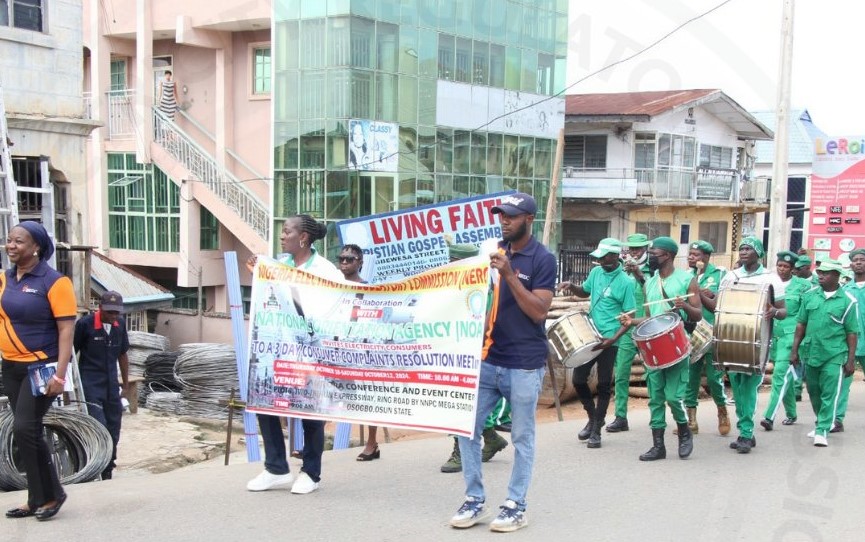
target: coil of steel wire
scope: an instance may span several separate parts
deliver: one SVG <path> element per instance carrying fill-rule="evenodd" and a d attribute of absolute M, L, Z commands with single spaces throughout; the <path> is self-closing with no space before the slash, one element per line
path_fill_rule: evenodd
<path fill-rule="evenodd" d="M 150 333 L 133 331 L 128 332 L 130 347 L 129 351 L 127 352 L 129 364 L 129 375 L 143 377 L 144 376 L 146 365 L 146 361 L 149 356 L 155 353 L 165 352 L 169 347 L 169 342 L 168 338 L 161 335 Z"/>
<path fill-rule="evenodd" d="M 174 366 L 179 353 L 177 352 L 157 352 L 149 355 L 146 360 L 146 368 L 144 374 L 145 381 L 139 393 L 139 403 L 145 406 L 148 395 L 153 391 L 164 391 L 179 392 L 182 385 L 175 380 L 174 371 Z"/>
<path fill-rule="evenodd" d="M 113 444 L 108 430 L 95 419 L 74 409 L 62 408 L 50 408 L 44 418 L 44 425 L 49 442 L 53 451 L 53 460 L 62 485 L 93 481 L 100 478 L 102 472 L 112 460 Z M 26 477 L 18 468 L 19 460 L 17 447 L 13 441 L 13 417 L 11 409 L 0 411 L 0 488 L 7 491 L 27 488 Z"/>
<path fill-rule="evenodd" d="M 229 397 L 231 390 L 238 387 L 236 356 L 234 348 L 230 345 L 210 343 L 191 343 L 180 346 L 180 353 L 175 364 L 174 371 L 175 378 L 182 386 L 183 401 L 180 413 L 189 415 L 213 418 L 227 418 L 227 408 L 219 404 Z"/>

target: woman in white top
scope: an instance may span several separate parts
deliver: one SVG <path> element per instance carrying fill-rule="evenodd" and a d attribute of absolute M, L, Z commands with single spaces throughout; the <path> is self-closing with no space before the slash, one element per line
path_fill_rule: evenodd
<path fill-rule="evenodd" d="M 329 260 L 319 255 L 313 246 L 314 242 L 324 238 L 327 232 L 327 227 L 308 215 L 296 215 L 285 220 L 280 237 L 281 247 L 283 254 L 280 261 L 290 266 L 299 268 L 323 278 L 342 280 L 344 276 Z M 247 484 L 248 491 L 262 491 L 291 484 L 293 477 L 290 473 L 286 455 L 285 441 L 279 416 L 258 414 L 257 416 L 265 450 L 265 470 Z M 322 458 L 325 440 L 324 421 L 319 420 L 303 419 L 304 445 L 302 455 L 303 465 L 299 475 L 292 485 L 291 492 L 297 494 L 308 494 L 319 488 Z M 246 263 L 250 270 L 255 267 L 256 256 L 252 255 Z"/>

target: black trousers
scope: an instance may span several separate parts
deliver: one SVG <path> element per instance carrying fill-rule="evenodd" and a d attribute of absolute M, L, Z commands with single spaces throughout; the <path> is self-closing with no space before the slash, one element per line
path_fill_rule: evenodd
<path fill-rule="evenodd" d="M 8 395 L 11 408 L 14 414 L 13 435 L 28 482 L 28 507 L 33 510 L 49 502 L 59 499 L 64 493 L 52 458 L 51 449 L 46 441 L 43 425 L 43 418 L 55 398 L 43 396 L 34 397 L 31 388 L 28 376 L 28 363 L 14 362 L 2 360 L 2 378 L 5 391 Z"/>
<path fill-rule="evenodd" d="M 597 422 L 603 422 L 609 405 L 612 389 L 615 363 L 618 347 L 612 346 L 601 351 L 599 355 L 592 361 L 574 369 L 572 379 L 577 395 L 588 415 L 590 420 Z M 588 378 L 592 368 L 597 365 L 597 405 L 595 403 L 588 385 Z"/>

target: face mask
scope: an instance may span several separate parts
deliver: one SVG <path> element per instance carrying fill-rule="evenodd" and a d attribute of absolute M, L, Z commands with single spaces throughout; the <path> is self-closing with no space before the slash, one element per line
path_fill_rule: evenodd
<path fill-rule="evenodd" d="M 656 271 L 660 268 L 660 264 L 657 256 L 650 255 L 648 258 L 648 263 L 650 272 L 654 273 Z"/>
<path fill-rule="evenodd" d="M 648 251 L 646 251 L 639 257 L 641 258 L 636 259 L 636 264 L 641 265 L 646 262 L 647 259 L 649 255 Z"/>

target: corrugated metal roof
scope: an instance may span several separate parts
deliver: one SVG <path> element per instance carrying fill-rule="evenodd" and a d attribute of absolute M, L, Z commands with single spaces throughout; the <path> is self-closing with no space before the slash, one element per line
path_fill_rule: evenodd
<path fill-rule="evenodd" d="M 654 91 L 625 93 L 575 94 L 566 96 L 566 122 L 649 122 L 652 118 L 662 114 L 692 107 L 700 107 L 732 128 L 740 138 L 758 140 L 769 140 L 773 138 L 772 131 L 719 89 L 692 89 L 688 90 Z"/>
<path fill-rule="evenodd" d="M 827 138 L 826 134 L 814 125 L 808 111 L 804 109 L 791 110 L 788 118 L 789 124 L 788 163 L 810 164 L 813 160 L 814 146 L 814 140 L 818 137 Z M 774 162 L 775 148 L 774 141 L 761 141 L 756 144 L 757 163 L 764 164 L 770 164 Z M 753 116 L 774 130 L 776 126 L 776 111 L 758 111 L 752 112 Z"/>
<path fill-rule="evenodd" d="M 93 251 L 91 261 L 91 288 L 100 295 L 106 291 L 112 290 L 120 293 L 124 299 L 124 305 L 148 305 L 147 308 L 153 308 L 159 306 L 170 305 L 175 296 L 166 289 L 152 281 L 97 252 Z"/>
<path fill-rule="evenodd" d="M 642 115 L 652 117 L 661 114 L 709 95 L 720 91 L 713 89 L 697 89 L 695 90 L 661 91 L 654 91 L 622 93 L 576 94 L 566 96 L 566 115 Z"/>

